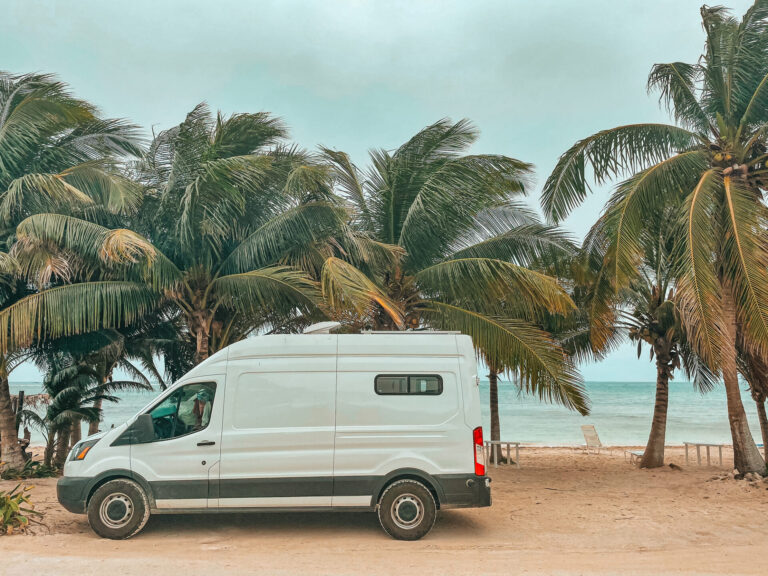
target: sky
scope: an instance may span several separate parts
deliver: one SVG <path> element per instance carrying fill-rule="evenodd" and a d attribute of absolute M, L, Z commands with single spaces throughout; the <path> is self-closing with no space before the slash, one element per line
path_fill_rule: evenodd
<path fill-rule="evenodd" d="M 267 111 L 285 119 L 294 141 L 309 149 L 321 144 L 348 152 L 358 165 L 365 166 L 369 148 L 395 148 L 423 127 L 443 118 L 469 118 L 481 132 L 471 152 L 505 154 L 536 165 L 536 188 L 530 194 L 531 205 L 538 206 L 538 193 L 559 156 L 578 140 L 597 131 L 628 123 L 669 121 L 656 96 L 646 92 L 646 78 L 654 62 L 696 61 L 705 42 L 698 11 L 703 0 L 433 0 L 212 1 L 182 0 L 107 2 L 100 0 L 3 0 L 0 10 L 0 69 L 14 73 L 51 72 L 67 82 L 78 96 L 97 104 L 106 116 L 129 118 L 148 134 L 177 124 L 201 100 L 225 113 Z M 655 381 L 655 367 L 645 358 L 638 361 L 634 346 L 626 345 L 602 362 L 581 367 L 586 381 Z M 600 188 L 562 225 L 580 240 L 601 211 L 611 187 Z M 11 376 L 12 381 L 36 380 L 39 376 L 32 366 L 22 366 Z M 726 4 L 740 16 L 752 2 L 731 0 Z"/>

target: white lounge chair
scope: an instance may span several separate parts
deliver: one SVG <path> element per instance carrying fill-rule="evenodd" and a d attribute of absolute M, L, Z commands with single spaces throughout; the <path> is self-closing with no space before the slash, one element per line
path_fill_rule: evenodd
<path fill-rule="evenodd" d="M 602 446 L 602 444 L 596 431 L 594 425 L 583 425 L 581 427 L 586 443 L 587 454 L 594 449 L 598 455 Z"/>
<path fill-rule="evenodd" d="M 630 464 L 635 465 L 639 464 L 644 454 L 644 451 L 640 451 L 624 450 L 625 460 L 629 460 Z"/>

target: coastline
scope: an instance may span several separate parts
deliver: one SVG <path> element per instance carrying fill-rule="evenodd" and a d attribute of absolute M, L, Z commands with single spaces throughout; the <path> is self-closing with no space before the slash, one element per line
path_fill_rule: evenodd
<path fill-rule="evenodd" d="M 655 382 L 589 382 L 585 383 L 592 402 L 592 413 L 585 417 L 560 406 L 540 402 L 538 398 L 520 394 L 515 386 L 508 382 L 501 382 L 499 390 L 499 401 L 502 438 L 532 446 L 575 446 L 584 443 L 580 425 L 589 424 L 594 425 L 603 444 L 614 446 L 636 446 L 646 443 L 653 414 Z M 722 386 L 704 395 L 695 392 L 690 383 L 676 381 L 670 384 L 670 402 L 666 438 L 669 445 L 681 446 L 684 441 L 731 443 L 731 437 L 727 414 L 725 392 Z M 151 393 L 126 392 L 122 394 L 120 403 L 104 403 L 102 429 L 121 424 L 149 404 L 159 391 Z M 490 429 L 488 387 L 487 381 L 481 381 L 480 386 L 482 423 L 487 441 Z M 755 404 L 744 390 L 742 397 L 754 437 L 759 439 L 760 433 Z M 39 391 L 39 382 L 15 382 L 11 384 L 12 393 L 24 388 L 27 393 Z M 42 435 L 32 429 L 32 444 L 44 443 Z"/>

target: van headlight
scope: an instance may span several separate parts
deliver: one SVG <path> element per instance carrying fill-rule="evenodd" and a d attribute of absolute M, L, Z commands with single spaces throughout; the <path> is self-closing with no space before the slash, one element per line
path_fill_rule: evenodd
<path fill-rule="evenodd" d="M 92 448 L 99 440 L 98 438 L 93 440 L 86 440 L 76 444 L 71 453 L 69 460 L 72 461 L 80 461 L 84 459 Z"/>

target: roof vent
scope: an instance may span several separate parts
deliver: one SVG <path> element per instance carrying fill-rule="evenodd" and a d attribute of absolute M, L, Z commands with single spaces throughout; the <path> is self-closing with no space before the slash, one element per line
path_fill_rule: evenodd
<path fill-rule="evenodd" d="M 303 330 L 303 334 L 329 334 L 332 330 L 341 326 L 340 322 L 332 321 L 326 321 L 313 324 L 309 326 Z"/>

